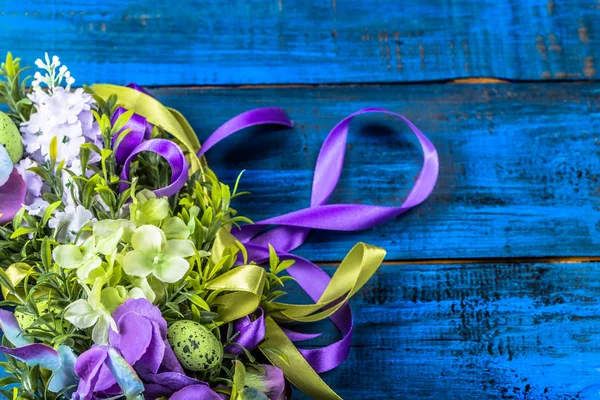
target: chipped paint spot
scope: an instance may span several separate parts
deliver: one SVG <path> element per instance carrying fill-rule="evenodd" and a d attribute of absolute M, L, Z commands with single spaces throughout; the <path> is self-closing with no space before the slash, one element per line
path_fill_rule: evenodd
<path fill-rule="evenodd" d="M 546 46 L 544 37 L 541 35 L 537 35 L 536 38 L 536 49 L 540 55 L 541 55 L 543 60 L 545 60 L 547 56 L 547 46 Z"/>
<path fill-rule="evenodd" d="M 587 78 L 591 78 L 595 76 L 596 75 L 596 71 L 594 67 L 594 57 L 589 56 L 591 57 L 586 57 L 584 60 L 584 73 Z"/>
<path fill-rule="evenodd" d="M 580 27 L 578 30 L 578 34 L 579 38 L 585 45 L 589 45 L 589 34 L 587 28 L 584 24 L 580 23 Z"/>

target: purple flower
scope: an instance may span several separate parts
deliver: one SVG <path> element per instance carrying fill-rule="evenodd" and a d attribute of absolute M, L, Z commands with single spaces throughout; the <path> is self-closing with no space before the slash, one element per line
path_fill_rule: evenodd
<path fill-rule="evenodd" d="M 166 341 L 167 325 L 159 309 L 146 299 L 129 299 L 114 311 L 113 316 L 118 328 L 119 333 L 109 329 L 109 339 L 110 345 L 120 350 L 125 360 L 136 369 L 141 376 L 153 375 L 157 374 L 162 363 L 165 358 L 166 349 L 169 345 Z M 182 368 L 169 357 L 167 361 L 170 367 L 179 370 L 176 372 L 183 372 Z"/>
<path fill-rule="evenodd" d="M 191 399 L 214 400 L 222 400 L 221 396 L 220 396 L 213 391 L 205 384 L 198 384 L 196 385 L 188 386 L 178 391 L 172 395 L 169 399 L 172 400 L 187 400 Z"/>
<path fill-rule="evenodd" d="M 6 354 L 16 358 L 22 361 L 31 367 L 35 366 L 39 366 L 40 368 L 53 371 L 52 377 L 49 382 L 48 389 L 53 392 L 58 392 L 72 386 L 76 385 L 78 380 L 74 372 L 75 355 L 69 347 L 62 345 L 55 349 L 47 345 L 39 343 L 33 343 L 30 339 L 23 335 L 16 319 L 12 313 L 6 310 L 0 310 L 0 326 L 6 338 L 16 348 L 12 348 L 0 346 L 0 353 Z M 67 395 L 72 390 L 66 390 Z"/>
<path fill-rule="evenodd" d="M 74 367 L 76 375 L 80 378 L 78 387 L 72 398 L 74 400 L 91 400 L 103 395 L 124 395 L 128 398 L 135 398 L 144 392 L 144 386 L 139 378 L 133 369 L 119 353 L 115 348 L 108 346 L 94 346 L 82 354 L 78 357 Z"/>
<path fill-rule="evenodd" d="M 146 299 L 129 299 L 115 310 L 112 315 L 117 325 L 119 332 L 109 330 L 109 341 L 112 346 L 119 350 L 126 362 L 132 366 L 145 383 L 144 397 L 148 400 L 169 396 L 185 388 L 193 386 L 202 386 L 206 393 L 214 393 L 206 383 L 188 377 L 175 355 L 167 340 L 167 325 L 159 309 Z"/>

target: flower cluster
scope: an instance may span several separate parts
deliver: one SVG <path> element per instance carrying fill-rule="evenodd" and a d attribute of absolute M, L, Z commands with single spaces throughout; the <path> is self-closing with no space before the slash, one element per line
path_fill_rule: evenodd
<path fill-rule="evenodd" d="M 377 250 L 366 268 L 352 255 L 330 282 L 325 274 L 325 293 L 314 306 L 279 303 L 296 261 L 308 269 L 317 267 L 267 244 L 257 245 L 248 240 L 261 230 L 248 231 L 246 240 L 233 234 L 231 229 L 249 221 L 230 206 L 238 196 L 239 177 L 233 189 L 219 180 L 198 155 L 199 143 L 183 115 L 167 108 L 139 86 L 115 87 L 97 84 L 91 88 L 70 88 L 75 80 L 56 56 L 35 62 L 43 72 L 37 72 L 29 90 L 21 75 L 20 61 L 9 54 L 1 68 L 0 99 L 11 111 L 0 115 L 0 290 L 0 327 L 4 334 L 0 351 L 7 359 L 2 368 L 10 377 L 5 382 L 18 384 L 12 391 L 0 388 L 0 393 L 12 399 L 81 400 L 104 399 L 176 399 L 284 400 L 290 397 L 290 385 L 286 377 L 300 369 L 314 378 L 300 383 L 302 390 L 336 396 L 314 373 L 337 365 L 317 365 L 320 353 L 300 352 L 292 342 L 317 337 L 282 328 L 288 322 L 312 322 L 332 316 L 376 269 L 383 256 Z M 349 329 L 340 328 L 346 336 L 335 349 L 347 354 Z M 371 250 L 360 247 L 357 254 Z"/>

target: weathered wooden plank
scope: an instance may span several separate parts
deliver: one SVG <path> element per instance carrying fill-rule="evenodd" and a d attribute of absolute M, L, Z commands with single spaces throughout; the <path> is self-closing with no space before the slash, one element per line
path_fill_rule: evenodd
<path fill-rule="evenodd" d="M 495 1 L 441 0 L 422 2 L 390 2 L 386 0 L 321 0 L 309 2 L 300 0 L 255 0 L 211 1 L 180 0 L 175 6 L 167 1 L 126 2 L 114 0 L 84 2 L 72 0 L 56 2 L 0 1 L 0 42 L 31 62 L 46 51 L 60 55 L 68 63 L 79 83 L 99 81 L 118 83 L 136 82 L 157 85 L 209 84 L 384 82 L 434 80 L 478 76 L 491 76 L 512 79 L 588 79 L 597 77 L 596 66 L 600 50 L 599 6 L 596 0 L 565 2 L 550 0 Z"/>
<path fill-rule="evenodd" d="M 322 376 L 345 399 L 532 399 L 594 399 L 577 393 L 600 381 L 598 370 L 600 363 L 600 314 L 600 263 L 578 263 L 546 264 L 524 263 L 519 264 L 416 265 L 384 266 L 353 301 L 356 327 L 351 355 L 345 364 Z M 329 333 L 323 342 L 336 338 Z M 298 392 L 294 398 L 305 399 Z"/>
<path fill-rule="evenodd" d="M 252 108 L 277 105 L 284 107 L 296 124 L 294 129 L 259 128 L 242 133 L 208 152 L 208 161 L 224 181 L 232 183 L 241 169 L 247 169 L 240 188 L 253 192 L 252 196 L 240 199 L 236 207 L 245 215 L 257 220 L 306 207 L 309 203 L 312 172 L 320 146 L 328 132 L 341 118 L 363 107 L 381 106 L 407 115 L 432 139 L 440 153 L 440 179 L 432 197 L 417 209 L 376 229 L 355 233 L 315 232 L 298 253 L 314 260 L 338 261 L 357 241 L 361 240 L 388 248 L 390 260 L 508 257 L 600 256 L 600 207 L 597 182 L 600 163 L 597 133 L 600 129 L 598 109 L 599 84 L 553 84 L 483 85 L 419 85 L 199 90 L 195 89 L 162 89 L 154 92 L 165 103 L 179 109 L 188 117 L 202 139 L 233 115 Z M 364 116 L 352 124 L 345 166 L 338 189 L 330 202 L 360 202 L 381 205 L 399 206 L 410 188 L 421 164 L 420 150 L 406 127 L 382 116 Z"/>

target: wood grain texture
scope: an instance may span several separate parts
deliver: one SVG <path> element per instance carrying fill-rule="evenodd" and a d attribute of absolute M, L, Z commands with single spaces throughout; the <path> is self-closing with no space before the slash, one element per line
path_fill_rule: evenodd
<path fill-rule="evenodd" d="M 353 349 L 347 362 L 337 369 L 323 375 L 325 381 L 345 399 L 564 399 L 594 399 L 590 386 L 600 382 L 600 314 L 600 263 L 567 263 L 561 264 L 510 263 L 506 264 L 424 265 L 384 266 L 352 301 L 356 327 L 353 338 Z M 334 330 L 325 326 L 328 332 L 319 343 L 335 340 Z M 306 399 L 301 393 L 295 393 L 294 399 Z"/>
<path fill-rule="evenodd" d="M 175 3 L 162 0 L 138 2 L 112 0 L 85 2 L 73 0 L 54 2 L 24 2 L 5 0 L 0 2 L 0 40 L 5 50 L 11 49 L 31 63 L 45 51 L 57 54 L 68 63 L 79 82 L 136 83 L 151 85 L 382 82 L 438 80 L 482 76 L 527 80 L 566 79 L 597 79 L 598 58 L 600 54 L 600 7 L 596 0 L 564 2 L 553 0 L 520 0 L 504 1 L 438 0 L 425 2 L 376 0 L 230 0 L 180 0 Z"/>
<path fill-rule="evenodd" d="M 440 178 L 433 194 L 427 202 L 416 209 L 375 229 L 353 233 L 314 232 L 298 253 L 313 260 L 339 261 L 358 240 L 388 249 L 388 260 L 571 256 L 600 256 L 600 226 L 598 134 L 600 123 L 598 111 L 599 84 L 551 84 L 443 85 L 418 85 L 241 89 L 162 89 L 154 91 L 162 102 L 183 111 L 202 140 L 230 117 L 251 108 L 276 105 L 284 107 L 296 124 L 293 129 L 264 128 L 248 130 L 213 148 L 207 155 L 209 163 L 224 181 L 232 184 L 240 170 L 246 169 L 240 188 L 254 193 L 235 204 L 242 214 L 257 220 L 306 207 L 309 203 L 312 174 L 319 149 L 328 132 L 339 120 L 358 109 L 370 106 L 381 106 L 408 116 L 437 146 L 440 156 Z M 421 164 L 421 153 L 411 132 L 398 121 L 375 115 L 362 117 L 352 124 L 342 178 L 330 203 L 363 203 L 399 206 L 411 187 Z"/>

